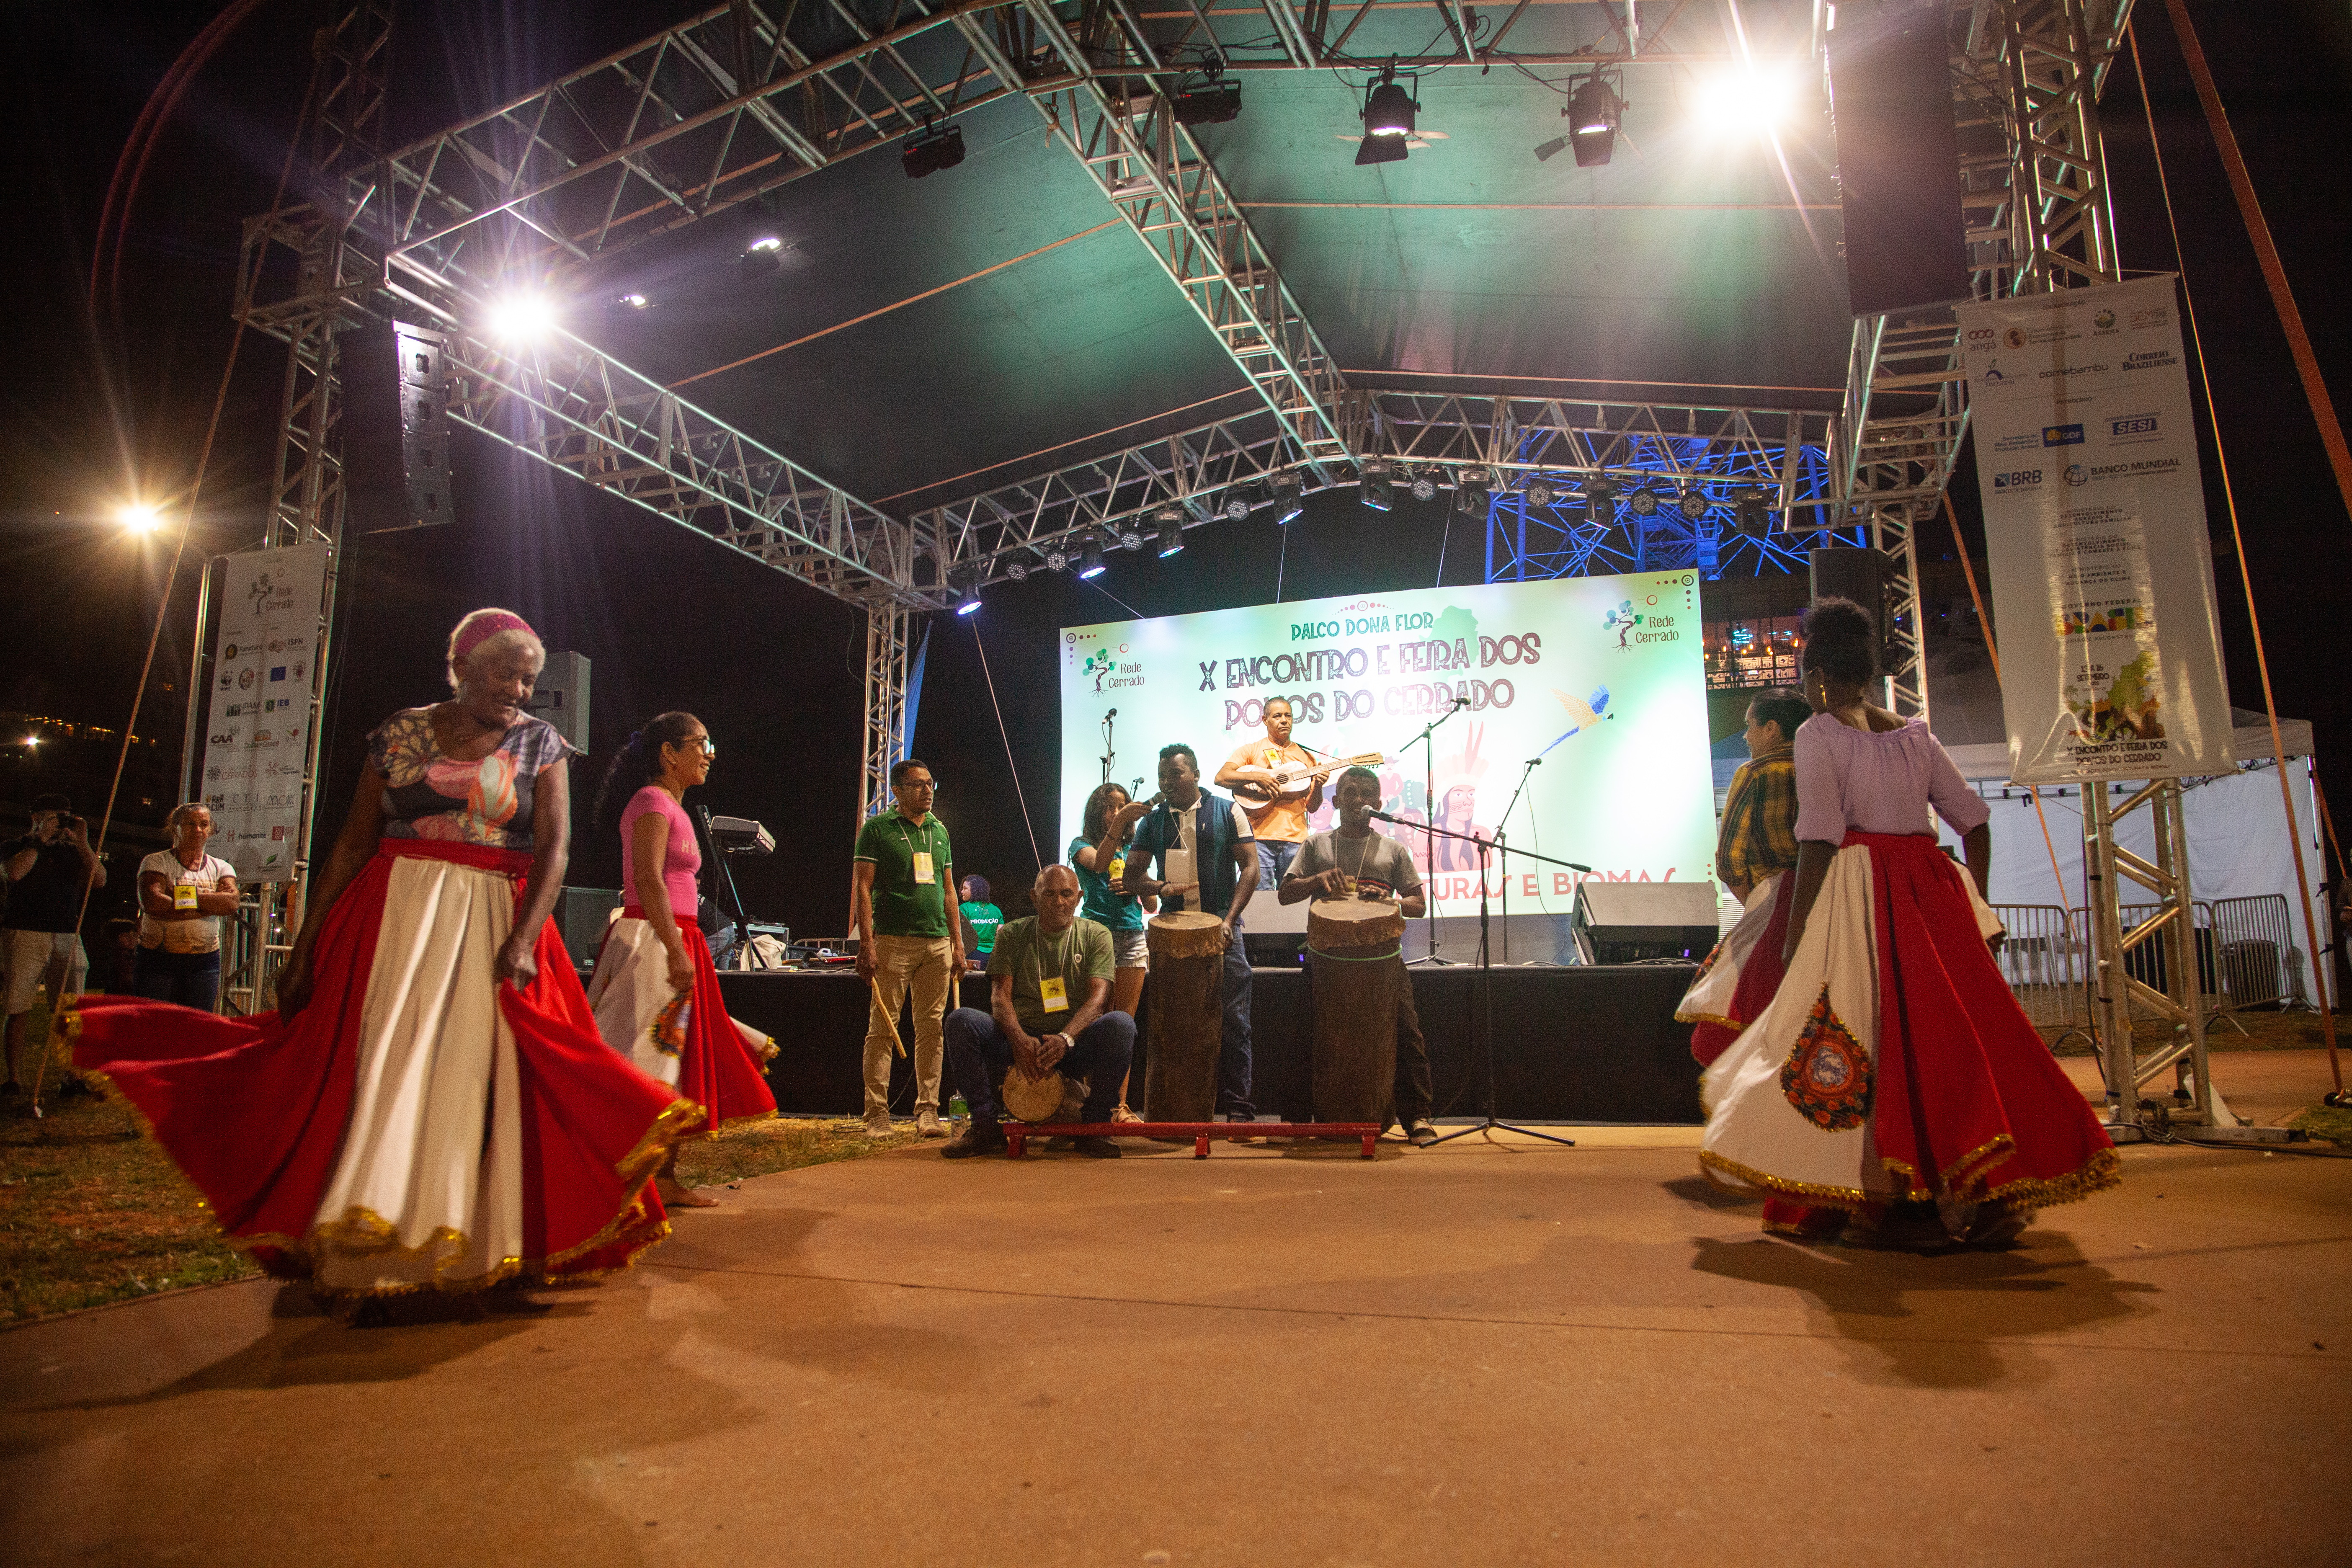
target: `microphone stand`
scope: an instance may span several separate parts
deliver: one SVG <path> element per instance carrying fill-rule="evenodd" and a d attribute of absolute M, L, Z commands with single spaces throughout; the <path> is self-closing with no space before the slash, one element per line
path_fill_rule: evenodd
<path fill-rule="evenodd" d="M 1568 1146 L 1575 1146 L 1572 1139 L 1506 1122 L 1496 1114 L 1496 1096 L 1491 1013 L 1491 953 L 1489 944 L 1489 916 L 1486 870 L 1487 854 L 1496 847 L 1496 841 L 1446 829 L 1432 829 L 1436 835 L 1476 846 L 1480 858 L 1480 927 L 1477 1022 L 1474 1031 L 1483 1062 L 1485 1084 L 1484 1112 L 1481 1122 L 1441 1136 L 1438 1142 L 1498 1129 Z M 1522 851 L 1526 858 L 1589 873 L 1590 867 Z M 1373 817 L 1394 822 L 1389 815 L 1374 811 Z"/>
<path fill-rule="evenodd" d="M 711 828 L 711 812 L 708 805 L 698 803 L 695 809 L 712 858 L 716 861 L 719 876 L 733 906 L 732 914 L 736 936 L 731 965 L 740 971 L 751 953 L 749 922 L 732 871 L 728 853 L 717 841 Z"/>
<path fill-rule="evenodd" d="M 1523 795 L 1535 766 L 1540 765 L 1541 757 L 1528 760 L 1513 796 L 1495 826 L 1494 839 L 1500 853 L 1504 878 L 1501 900 L 1504 927 L 1504 961 L 1508 964 L 1508 893 L 1510 882 L 1509 854 L 1505 829 L 1518 800 Z"/>
<path fill-rule="evenodd" d="M 1429 722 L 1417 736 L 1402 744 L 1398 751 L 1409 750 L 1412 744 L 1422 743 L 1424 747 L 1424 816 L 1430 826 L 1423 828 L 1425 858 L 1434 870 L 1433 836 L 1462 837 L 1433 829 L 1437 808 L 1433 795 L 1433 731 L 1467 705 L 1457 700 L 1446 711 Z M 1444 965 L 1451 963 L 1440 956 L 1433 899 L 1425 918 L 1426 950 L 1422 959 L 1410 962 Z"/>

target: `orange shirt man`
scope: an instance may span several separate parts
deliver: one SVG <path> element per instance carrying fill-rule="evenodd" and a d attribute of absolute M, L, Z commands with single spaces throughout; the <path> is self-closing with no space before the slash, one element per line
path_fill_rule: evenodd
<path fill-rule="evenodd" d="M 1278 887 L 1307 837 L 1308 819 L 1322 803 L 1325 786 L 1320 779 L 1297 793 L 1277 793 L 1265 777 L 1274 771 L 1310 769 L 1316 764 L 1307 751 L 1292 742 L 1293 712 L 1286 698 L 1269 698 L 1264 709 L 1265 736 L 1238 747 L 1220 768 L 1213 782 L 1233 793 L 1250 823 L 1258 843 L 1260 888 Z"/>

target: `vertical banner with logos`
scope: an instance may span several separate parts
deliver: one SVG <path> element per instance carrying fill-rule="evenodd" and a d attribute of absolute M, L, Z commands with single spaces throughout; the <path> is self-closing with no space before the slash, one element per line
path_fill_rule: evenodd
<path fill-rule="evenodd" d="M 313 716 L 312 699 L 329 545 L 316 544 L 231 555 L 220 596 L 201 797 L 212 810 L 216 826 L 212 850 L 233 865 L 241 884 L 289 881 L 293 878 Z"/>
<path fill-rule="evenodd" d="M 2167 276 L 1960 308 L 1999 644 L 2011 778 L 2020 784 L 2210 775 L 2231 771 L 2231 731 L 2204 505 L 2174 282 Z"/>

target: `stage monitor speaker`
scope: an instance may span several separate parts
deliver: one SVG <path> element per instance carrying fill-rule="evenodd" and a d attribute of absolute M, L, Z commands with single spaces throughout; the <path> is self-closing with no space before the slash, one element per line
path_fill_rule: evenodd
<path fill-rule="evenodd" d="M 456 520 L 449 464 L 450 432 L 444 334 L 404 322 L 384 322 L 343 334 L 339 340 L 342 405 L 340 416 L 347 526 L 364 533 L 431 525 Z"/>
<path fill-rule="evenodd" d="M 1571 921 L 1580 957 L 1587 964 L 1625 963 L 1664 960 L 1701 961 L 1717 941 L 1719 926 L 1716 889 L 1711 882 L 1621 883 L 1587 879 L 1580 884 Z"/>
<path fill-rule="evenodd" d="M 576 967 L 585 970 L 592 968 L 600 952 L 612 914 L 621 908 L 624 900 L 618 889 L 564 887 L 561 891 L 554 915 L 558 933 Z"/>
<path fill-rule="evenodd" d="M 1811 598 L 1844 597 L 1862 606 L 1872 617 L 1878 636 L 1877 654 L 1882 670 L 1892 668 L 1892 651 L 1888 633 L 1902 606 L 1897 595 L 1897 576 L 1893 557 L 1872 547 L 1828 546 L 1809 552 Z"/>
<path fill-rule="evenodd" d="M 1852 313 L 1864 316 L 1948 303 L 1970 296 L 1952 78 L 1944 28 L 1950 7 L 1941 0 L 1847 0 L 1835 7 L 1828 42 L 1833 128 L 1843 216 L 1843 247 Z"/>

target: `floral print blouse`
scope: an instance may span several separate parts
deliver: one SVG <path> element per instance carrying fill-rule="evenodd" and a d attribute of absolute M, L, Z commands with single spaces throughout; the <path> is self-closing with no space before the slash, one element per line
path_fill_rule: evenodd
<path fill-rule="evenodd" d="M 385 778 L 385 837 L 457 841 L 526 852 L 533 850 L 532 805 L 537 775 L 578 752 L 545 721 L 526 715 L 508 730 L 494 751 L 478 762 L 446 757 L 436 743 L 429 706 L 396 712 L 368 736 L 371 764 Z"/>

